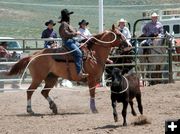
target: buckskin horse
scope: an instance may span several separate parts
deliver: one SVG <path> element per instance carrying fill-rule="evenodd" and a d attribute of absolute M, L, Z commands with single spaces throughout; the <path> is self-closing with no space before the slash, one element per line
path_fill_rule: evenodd
<path fill-rule="evenodd" d="M 74 60 L 73 62 L 67 61 L 67 57 L 64 61 L 57 62 L 57 61 L 53 59 L 52 55 L 48 55 L 48 53 L 52 53 L 55 49 L 48 48 L 37 52 L 33 55 L 22 59 L 11 68 L 7 75 L 13 75 L 22 73 L 22 71 L 26 68 L 27 64 L 32 78 L 32 82 L 27 91 L 27 112 L 30 114 L 34 114 L 34 113 L 31 106 L 31 97 L 34 91 L 41 83 L 44 79 L 45 83 L 44 90 L 41 91 L 42 95 L 46 98 L 49 103 L 50 108 L 54 114 L 57 114 L 57 107 L 54 101 L 49 97 L 49 93 L 56 83 L 58 79 L 58 77 L 75 81 L 81 81 L 79 78 L 75 68 Z M 101 79 L 104 69 L 105 63 L 108 57 L 108 55 L 112 47 L 119 46 L 123 44 L 129 45 L 125 38 L 114 25 L 112 25 L 112 29 L 110 31 L 106 31 L 100 34 L 95 35 L 94 38 L 98 39 L 100 41 L 91 41 L 94 43 L 92 43 L 90 48 L 93 52 L 89 58 L 87 57 L 83 64 L 84 71 L 90 75 L 87 77 L 88 87 L 89 85 L 90 101 L 90 108 L 93 113 L 97 113 L 98 112 L 96 108 L 95 101 L 95 87 L 97 83 Z M 113 38 L 115 40 L 112 42 Z M 103 42 L 101 41 L 105 42 L 107 43 L 101 43 Z"/>

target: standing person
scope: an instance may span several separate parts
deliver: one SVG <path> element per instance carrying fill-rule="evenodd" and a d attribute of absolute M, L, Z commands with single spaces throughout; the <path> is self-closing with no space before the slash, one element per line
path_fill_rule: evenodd
<path fill-rule="evenodd" d="M 80 35 L 80 32 L 78 31 L 76 32 L 72 26 L 70 24 L 70 15 L 74 13 L 75 12 L 70 12 L 66 9 L 62 9 L 64 10 L 61 10 L 61 17 L 60 15 L 61 20 L 59 21 L 60 25 L 59 30 L 59 34 L 62 39 L 63 42 L 66 47 L 71 50 L 75 60 L 75 62 L 77 73 L 80 78 L 84 78 L 88 76 L 88 74 L 84 73 L 83 74 L 82 67 L 82 53 L 79 47 L 81 45 L 72 37 L 77 37 L 75 36 Z"/>
<path fill-rule="evenodd" d="M 88 29 L 87 26 L 89 23 L 88 21 L 87 23 L 87 21 L 83 19 L 80 23 L 79 21 L 79 27 L 78 31 L 82 34 L 80 35 L 84 35 L 82 36 L 79 36 L 79 40 L 81 41 L 81 40 L 85 39 L 86 36 L 86 38 L 90 38 L 92 35 Z M 84 36 L 85 36 L 84 38 L 83 36 Z"/>
<path fill-rule="evenodd" d="M 118 27 L 121 33 L 125 36 L 127 41 L 130 41 L 131 37 L 131 34 L 129 30 L 126 26 L 126 24 L 125 26 L 126 20 L 122 18 L 121 18 L 118 23 Z"/>
<path fill-rule="evenodd" d="M 123 34 L 127 41 L 131 44 L 130 42 L 131 38 L 131 34 L 129 28 L 127 27 L 126 26 L 127 21 L 123 18 L 122 18 L 118 21 L 118 25 L 119 31 Z M 132 45 L 130 46 L 125 46 L 124 50 L 123 48 L 124 52 L 123 51 L 122 55 L 134 55 L 135 52 L 133 52 L 137 50 L 132 49 Z M 131 65 L 127 65 L 129 66 L 123 66 L 123 72 L 121 73 L 127 73 L 135 66 Z M 126 63 L 131 63 L 135 60 L 134 59 L 133 57 L 123 57 L 122 60 L 123 61 Z M 131 72 L 132 74 L 132 71 Z"/>
<path fill-rule="evenodd" d="M 57 24 L 53 22 L 55 21 L 51 20 L 48 20 L 50 21 L 45 22 L 45 26 L 47 26 L 47 30 L 46 28 L 42 33 L 41 39 L 42 38 L 57 38 L 57 34 L 55 30 L 52 28 Z M 55 41 L 45 41 L 44 46 L 44 48 L 51 48 L 51 44 L 55 43 L 53 42 Z"/>

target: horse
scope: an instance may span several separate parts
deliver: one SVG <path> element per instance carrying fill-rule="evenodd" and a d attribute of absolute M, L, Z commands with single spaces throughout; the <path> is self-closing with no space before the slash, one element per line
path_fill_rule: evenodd
<path fill-rule="evenodd" d="M 47 48 L 39 51 L 32 55 L 19 60 L 20 61 L 11 67 L 10 71 L 6 74 L 9 75 L 20 74 L 27 67 L 25 66 L 30 65 L 28 66 L 32 80 L 31 84 L 27 90 L 27 113 L 32 114 L 34 114 L 34 111 L 32 109 L 31 102 L 31 98 L 34 91 L 41 83 L 44 79 L 45 83 L 44 90 L 41 91 L 41 93 L 49 103 L 50 108 L 54 114 L 58 114 L 57 107 L 54 101 L 50 98 L 49 93 L 56 83 L 58 79 L 58 77 L 62 77 L 63 79 L 67 79 L 75 81 L 80 81 L 83 79 L 80 79 L 76 71 L 74 60 L 73 62 L 67 62 L 67 60 L 58 62 L 52 58 L 52 56 L 47 54 L 54 52 L 51 48 Z M 89 75 L 86 80 L 87 80 L 89 89 L 90 99 L 90 108 L 92 112 L 93 113 L 97 113 L 98 111 L 96 107 L 95 100 L 95 93 L 96 85 L 100 80 L 102 76 L 104 69 L 105 63 L 108 57 L 108 55 L 112 47 L 121 46 L 121 44 L 125 44 L 129 45 L 125 38 L 118 30 L 113 24 L 111 30 L 92 36 L 97 39 L 99 40 L 93 41 L 92 40 L 91 47 L 90 48 L 92 53 L 89 54 L 92 56 L 86 58 L 83 63 L 83 68 L 85 72 L 89 74 Z"/>
<path fill-rule="evenodd" d="M 133 116 L 135 116 L 137 115 L 133 107 L 133 99 L 136 98 L 138 105 L 139 112 L 140 112 L 142 116 L 143 112 L 143 108 L 141 100 L 141 96 L 140 85 L 139 79 L 135 74 L 131 74 L 124 76 L 122 75 L 122 71 L 118 68 L 113 68 L 112 73 L 112 77 L 111 94 L 111 99 L 113 111 L 114 121 L 117 122 L 118 120 L 118 115 L 116 109 L 116 103 L 118 102 L 122 102 L 123 104 L 122 117 L 123 115 L 123 126 L 127 126 L 126 118 L 128 103 L 130 104 L 132 112 L 131 110 L 131 112 Z"/>
<path fill-rule="evenodd" d="M 173 36 L 166 32 L 163 38 L 154 38 L 152 41 L 152 46 L 155 46 L 151 48 L 145 47 L 147 48 L 143 48 L 142 43 L 143 45 L 142 41 L 139 46 L 142 48 L 139 48 L 139 54 L 142 55 L 148 55 L 139 58 L 140 63 L 148 63 L 149 65 L 140 65 L 141 72 L 142 71 L 158 71 L 164 70 L 164 69 L 166 65 L 150 65 L 151 62 L 152 63 L 166 63 L 168 59 L 167 57 L 163 56 L 160 55 L 168 53 L 167 52 L 166 44 L 171 43 L 172 46 L 174 47 L 175 43 Z M 143 72 L 142 74 L 142 78 L 145 78 L 145 76 L 149 78 L 162 78 L 162 74 L 161 72 L 155 73 L 145 73 Z M 157 84 L 161 82 L 157 80 L 154 81 L 152 80 L 148 83 L 151 85 Z M 147 56 L 153 54 L 158 56 Z M 145 81 L 143 81 L 143 85 L 145 85 Z M 175 51 L 175 50 L 173 47 L 173 51 Z"/>

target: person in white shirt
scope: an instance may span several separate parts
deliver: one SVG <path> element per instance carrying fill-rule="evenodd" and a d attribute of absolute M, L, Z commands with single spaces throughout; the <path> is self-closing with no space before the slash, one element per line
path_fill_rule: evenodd
<path fill-rule="evenodd" d="M 87 23 L 87 21 L 83 19 L 80 23 L 79 21 L 79 29 L 78 30 L 81 34 L 79 37 L 79 39 L 80 41 L 86 38 L 90 38 L 92 35 L 88 29 L 87 26 L 89 23 L 88 21 Z M 81 37 L 81 35 L 82 35 L 82 36 Z"/>
<path fill-rule="evenodd" d="M 127 21 L 125 19 L 121 18 L 118 22 L 118 27 L 121 33 L 125 36 L 128 41 L 130 41 L 131 37 L 131 34 L 129 30 L 126 26 L 125 24 Z"/>
<path fill-rule="evenodd" d="M 125 37 L 127 41 L 131 44 L 131 34 L 129 28 L 127 27 L 126 26 L 127 21 L 123 18 L 121 18 L 118 22 L 118 26 L 119 30 Z M 132 50 L 132 45 L 130 46 L 126 46 L 124 49 L 123 47 L 124 53 L 121 54 L 123 55 L 134 55 L 135 52 L 133 48 Z M 127 65 L 129 66 L 124 66 L 123 69 L 123 73 L 132 73 L 132 68 L 135 66 L 131 65 Z M 131 63 L 135 60 L 134 59 L 133 57 L 128 57 L 127 58 L 123 58 L 121 59 L 125 62 L 123 63 Z"/>

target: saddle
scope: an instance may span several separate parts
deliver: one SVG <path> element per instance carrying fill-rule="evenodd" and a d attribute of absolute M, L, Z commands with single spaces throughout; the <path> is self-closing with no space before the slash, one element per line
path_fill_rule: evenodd
<path fill-rule="evenodd" d="M 52 57 L 55 61 L 60 62 L 74 62 L 73 54 L 68 52 L 72 51 L 70 50 L 65 46 L 61 46 L 63 47 L 53 49 L 52 53 L 57 53 L 57 55 L 52 55 Z M 89 51 L 86 47 L 84 47 L 80 49 L 82 52 L 83 56 L 83 60 L 86 60 L 88 58 L 89 54 L 90 49 Z"/>

